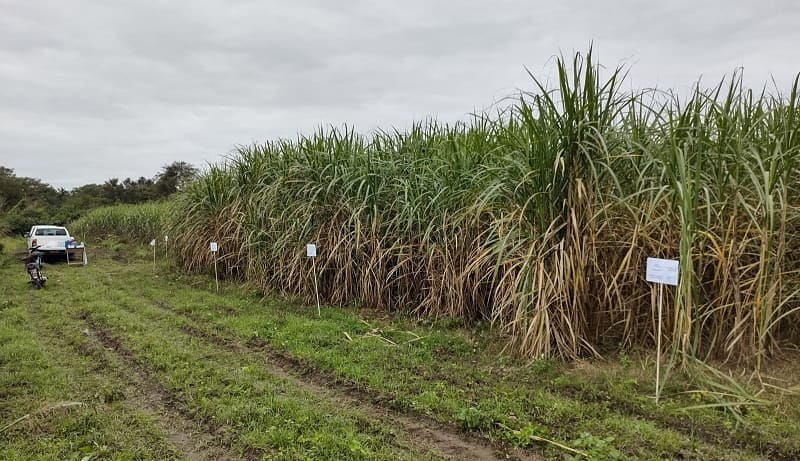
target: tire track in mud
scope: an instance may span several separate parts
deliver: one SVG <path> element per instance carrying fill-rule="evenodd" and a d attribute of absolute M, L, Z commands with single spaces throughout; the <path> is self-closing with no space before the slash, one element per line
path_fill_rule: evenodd
<path fill-rule="evenodd" d="M 325 398 L 341 406 L 353 408 L 390 426 L 398 426 L 408 436 L 408 440 L 424 450 L 440 454 L 448 459 L 499 460 L 503 459 L 536 460 L 544 459 L 538 453 L 502 446 L 494 446 L 487 440 L 464 433 L 454 427 L 438 422 L 427 416 L 403 409 L 398 409 L 382 403 L 372 394 L 313 369 L 295 358 L 275 350 L 265 342 L 250 341 L 246 343 L 239 342 L 187 324 L 180 328 L 187 334 L 230 352 L 246 355 L 264 357 L 263 365 L 266 371 L 314 394 Z M 188 313 L 179 311 L 163 301 L 152 301 L 155 306 L 197 324 L 201 320 Z"/>
<path fill-rule="evenodd" d="M 182 328 L 186 333 L 237 353 L 248 354 L 264 354 L 268 360 L 266 365 L 276 373 L 285 375 L 315 388 L 314 392 L 333 394 L 332 399 L 342 397 L 345 404 L 367 403 L 370 408 L 395 418 L 400 414 L 412 422 L 420 420 L 432 425 L 440 424 L 429 417 L 404 408 L 393 408 L 390 401 L 391 397 L 364 390 L 355 384 L 318 370 L 302 360 L 274 348 L 266 340 L 248 340 L 243 342 L 230 339 L 236 335 L 216 326 L 208 327 L 222 332 L 218 335 L 211 331 L 187 324 Z M 615 401 L 615 411 L 620 414 L 645 419 L 689 437 L 698 439 L 711 445 L 728 445 L 759 456 L 781 461 L 798 460 L 797 452 L 769 442 L 759 442 L 751 433 L 745 442 L 731 434 L 699 425 L 688 424 L 678 418 L 671 418 L 652 414 L 637 408 L 633 405 Z M 495 456 L 508 457 L 519 459 L 544 459 L 541 455 L 525 450 L 516 449 L 498 444 L 494 446 Z M 206 324 L 207 320 L 192 313 L 180 310 L 162 300 L 151 300 L 153 304 L 160 309 L 177 315 L 196 324 Z M 599 399 L 585 393 L 567 389 L 565 394 L 571 398 L 587 403 L 599 403 Z M 458 434 L 465 438 L 457 429 L 450 427 L 447 432 Z M 489 442 L 481 439 L 481 444 L 486 447 L 491 446 Z"/>
<path fill-rule="evenodd" d="M 124 377 L 125 399 L 136 407 L 144 410 L 153 416 L 157 427 L 185 458 L 194 461 L 229 460 L 261 460 L 263 453 L 258 450 L 249 448 L 241 452 L 232 448 L 234 439 L 228 435 L 227 428 L 213 426 L 199 419 L 185 407 L 179 398 L 159 383 L 139 360 L 105 329 L 98 325 L 87 315 L 80 315 L 87 327 L 83 332 L 90 340 L 88 348 L 85 352 L 94 356 L 103 361 L 101 348 L 112 352 L 129 372 L 119 371 Z"/>
<path fill-rule="evenodd" d="M 538 457 L 508 457 L 497 452 L 489 445 L 480 441 L 476 443 L 464 442 L 456 431 L 451 434 L 435 427 L 408 420 L 408 426 L 404 426 L 395 414 L 382 418 L 378 416 L 379 412 L 374 413 L 367 411 L 367 407 L 357 405 L 355 399 L 352 405 L 345 405 L 343 401 L 332 398 L 332 394 L 320 388 L 311 387 L 291 374 L 265 365 L 262 369 L 269 374 L 314 396 L 331 403 L 335 407 L 347 407 L 361 413 L 359 419 L 365 422 L 379 422 L 390 428 L 397 429 L 398 440 L 397 447 L 419 455 L 424 455 L 424 459 L 451 459 L 455 460 L 474 459 L 479 461 L 509 459 L 538 460 Z M 117 352 L 122 358 L 126 359 L 137 372 L 146 376 L 154 383 L 159 386 L 147 364 L 137 357 L 135 353 L 125 348 L 121 341 L 111 332 L 111 327 L 107 328 L 94 321 L 89 313 L 84 311 L 80 317 L 91 327 L 103 344 Z M 202 341 L 218 351 L 222 349 L 228 352 L 242 353 L 242 349 L 228 348 L 203 337 L 183 331 L 187 338 Z M 180 403 L 179 409 L 189 414 L 193 414 L 192 410 L 186 410 L 187 402 L 165 388 L 171 400 Z M 118 309 L 146 318 L 142 313 L 124 305 L 118 305 Z M 258 451 L 254 450 L 246 459 L 262 459 Z M 165 308 L 160 309 L 177 318 L 184 318 Z M 236 434 L 230 431 L 229 443 L 234 440 Z M 174 326 L 175 333 L 183 330 L 178 326 Z M 218 432 L 211 428 L 208 432 L 213 433 Z M 431 441 L 439 443 L 427 443 Z"/>

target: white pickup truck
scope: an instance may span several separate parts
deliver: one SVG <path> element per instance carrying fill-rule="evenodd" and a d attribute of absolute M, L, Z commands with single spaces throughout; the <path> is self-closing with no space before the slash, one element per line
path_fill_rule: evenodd
<path fill-rule="evenodd" d="M 30 250 L 37 246 L 39 251 L 46 253 L 58 253 L 63 255 L 65 251 L 68 251 L 68 246 L 73 247 L 78 243 L 69 234 L 68 230 L 64 227 L 45 225 L 36 225 L 31 228 L 30 232 L 26 233 L 27 243 L 28 249 Z"/>

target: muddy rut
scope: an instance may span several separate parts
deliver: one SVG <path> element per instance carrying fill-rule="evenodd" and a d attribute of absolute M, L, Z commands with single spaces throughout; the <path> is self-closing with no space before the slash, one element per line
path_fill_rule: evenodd
<path fill-rule="evenodd" d="M 241 452 L 232 448 L 232 439 L 220 428 L 216 428 L 196 419 L 169 391 L 157 382 L 131 352 L 124 348 L 121 343 L 105 330 L 96 325 L 88 318 L 84 318 L 88 328 L 82 331 L 90 340 L 90 345 L 84 347 L 83 353 L 91 354 L 103 360 L 99 350 L 91 350 L 101 348 L 112 351 L 128 371 L 124 373 L 124 393 L 126 402 L 153 415 L 155 423 L 169 441 L 186 459 L 194 461 L 219 460 L 256 460 L 262 458 L 263 453 L 252 449 Z"/>
<path fill-rule="evenodd" d="M 274 353 L 267 346 L 237 343 L 188 325 L 181 329 L 188 334 L 230 351 L 242 354 L 261 354 L 265 359 L 263 365 L 268 372 L 312 393 L 332 401 L 338 405 L 355 409 L 390 426 L 397 426 L 407 435 L 407 439 L 422 450 L 439 454 L 448 459 L 459 460 L 469 459 L 478 460 L 492 460 L 507 459 L 506 454 L 484 442 L 473 438 L 459 432 L 454 428 L 447 427 L 428 418 L 401 412 L 373 402 L 371 396 L 352 388 L 342 389 L 328 379 L 313 373 L 304 373 L 284 357 Z M 511 459 L 538 459 L 533 457 L 514 454 Z"/>
<path fill-rule="evenodd" d="M 242 343 L 187 324 L 181 328 L 185 333 L 221 348 L 240 354 L 256 355 L 264 358 L 263 365 L 268 372 L 310 392 L 334 402 L 338 405 L 355 409 L 390 426 L 397 427 L 406 434 L 409 441 L 424 451 L 436 453 L 448 459 L 496 460 L 505 459 L 534 460 L 543 459 L 537 454 L 507 447 L 493 446 L 487 441 L 459 431 L 457 428 L 440 423 L 424 415 L 396 409 L 380 404 L 373 395 L 337 381 L 330 377 L 310 369 L 298 360 L 276 351 L 264 342 L 254 342 Z M 165 302 L 160 301 L 153 303 L 159 308 L 181 316 L 193 322 L 198 321 L 189 315 L 173 309 Z"/>

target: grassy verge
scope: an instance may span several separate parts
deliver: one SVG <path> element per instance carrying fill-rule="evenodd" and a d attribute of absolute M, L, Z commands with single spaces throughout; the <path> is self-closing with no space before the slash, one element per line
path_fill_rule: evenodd
<path fill-rule="evenodd" d="M 707 394 L 690 392 L 699 384 L 687 376 L 674 377 L 665 390 L 667 397 L 661 406 L 652 401 L 652 359 L 647 356 L 566 366 L 550 361 L 518 361 L 499 353 L 497 342 L 485 331 L 468 331 L 445 322 L 413 324 L 403 319 L 375 318 L 374 313 L 352 309 L 326 308 L 319 319 L 311 309 L 272 299 L 261 300 L 241 294 L 235 286 L 216 296 L 204 280 L 183 276 L 166 281 L 166 286 L 150 285 L 140 292 L 155 305 L 187 317 L 194 324 L 216 335 L 254 344 L 267 344 L 305 367 L 326 374 L 341 383 L 363 389 L 394 406 L 427 414 L 445 423 L 456 423 L 466 430 L 479 432 L 490 438 L 521 446 L 540 444 L 539 436 L 611 457 L 618 450 L 626 455 L 645 458 L 685 456 L 727 459 L 731 446 L 740 448 L 739 457 L 758 456 L 791 458 L 800 453 L 800 430 L 794 422 L 799 417 L 792 403 L 797 397 L 772 395 L 776 399 L 768 406 L 745 407 L 738 416 L 727 405 L 715 406 L 715 399 Z M 207 291 L 181 289 L 192 283 L 207 287 Z"/>
<path fill-rule="evenodd" d="M 607 363 L 586 363 L 572 368 L 549 361 L 520 362 L 498 353 L 498 343 L 485 331 L 468 331 L 446 322 L 412 323 L 402 318 L 376 318 L 373 312 L 354 309 L 326 308 L 321 319 L 311 309 L 278 300 L 256 298 L 229 284 L 217 295 L 206 278 L 185 276 L 161 277 L 158 284 L 149 283 L 150 274 L 130 267 L 126 272 L 128 291 L 144 298 L 174 322 L 182 322 L 168 313 L 184 317 L 183 321 L 218 336 L 257 345 L 266 344 L 304 369 L 322 373 L 343 385 L 359 388 L 392 406 L 428 415 L 444 423 L 456 424 L 465 430 L 478 432 L 491 439 L 523 447 L 541 444 L 540 436 L 596 453 L 600 457 L 617 453 L 644 458 L 666 456 L 728 457 L 728 447 L 741 447 L 741 456 L 792 456 L 797 452 L 798 429 L 792 423 L 791 405 L 751 409 L 741 423 L 721 408 L 698 408 L 687 413 L 684 409 L 707 403 L 695 394 L 681 394 L 692 389 L 692 382 L 685 378 L 673 380 L 666 390 L 668 397 L 664 405 L 656 406 L 650 397 L 651 370 L 646 357 Z"/>
<path fill-rule="evenodd" d="M 85 300 L 84 309 L 100 328 L 117 338 L 146 366 L 152 369 L 157 379 L 186 405 L 217 426 L 228 426 L 245 445 L 281 458 L 346 459 L 400 459 L 411 458 L 391 429 L 375 424 L 364 416 L 338 408 L 267 372 L 256 359 L 222 351 L 177 331 L 174 326 L 142 309 L 136 297 L 122 293 L 108 292 L 114 307 L 108 310 L 104 302 Z"/>
<path fill-rule="evenodd" d="M 497 451 L 514 454 L 510 446 L 534 451 L 517 453 L 519 457 L 542 451 L 547 458 L 582 457 L 564 446 L 597 459 L 660 458 L 729 459 L 791 459 L 800 455 L 797 398 L 791 394 L 761 394 L 767 405 L 741 407 L 740 415 L 727 406 L 714 406 L 711 395 L 685 392 L 697 387 L 691 376 L 676 376 L 666 389 L 664 404 L 657 406 L 651 400 L 652 359 L 645 355 L 567 365 L 549 361 L 519 361 L 499 352 L 501 342 L 485 330 L 468 330 L 447 321 L 417 323 L 401 317 L 384 317 L 355 308 L 324 308 L 320 319 L 312 308 L 276 299 L 262 299 L 233 284 L 224 283 L 219 294 L 207 277 L 181 275 L 160 264 L 154 270 L 146 249 L 117 248 L 105 255 L 93 255 L 91 266 L 83 268 L 47 267 L 52 283 L 46 292 L 27 292 L 24 281 L 14 291 L 40 298 L 36 308 L 26 307 L 51 334 L 42 341 L 54 343 L 61 328 L 78 333 L 83 327 L 106 336 L 106 346 L 119 346 L 124 366 L 145 370 L 146 376 L 164 389 L 184 412 L 202 423 L 226 433 L 237 452 L 292 459 L 301 458 L 394 459 L 436 456 L 413 442 L 404 429 L 296 383 L 310 380 L 419 419 L 432 418 L 443 428 L 450 427 L 488 439 Z M 1 269 L 6 280 L 24 273 L 6 266 Z M 288 377 L 275 373 L 275 363 L 290 371 Z M 63 292 L 58 287 L 81 287 Z M 26 436 L 14 433 L 24 443 Z"/>
<path fill-rule="evenodd" d="M 222 435 L 220 442 L 228 443 L 236 457 L 282 459 L 424 459 L 436 456 L 417 449 L 411 442 L 402 439 L 396 430 L 352 409 L 344 408 L 269 373 L 257 358 L 237 356 L 190 337 L 141 308 L 141 300 L 109 283 L 126 283 L 116 270 L 124 267 L 101 261 L 85 268 L 67 268 L 62 265 L 46 267 L 50 280 L 47 290 L 29 291 L 24 284 L 24 273 L 15 266 L 3 265 L 2 270 L 4 278 L 19 280 L 13 287 L 12 302 L 20 311 L 32 311 L 36 321 L 22 317 L 2 331 L 7 335 L 19 330 L 32 337 L 41 326 L 48 332 L 39 338 L 55 351 L 86 351 L 84 335 L 101 337 L 103 349 L 115 349 L 117 369 L 126 367 L 152 381 L 148 385 L 163 390 L 177 411 L 192 418 L 198 426 Z M 63 365 L 73 375 L 63 381 L 103 390 L 100 395 L 110 394 L 125 402 L 124 393 L 113 388 L 114 377 L 91 370 L 92 353 L 82 359 L 87 369 L 77 360 Z M 39 437 L 26 431 L 7 431 L 9 453 L 28 454 L 38 452 L 52 455 L 56 453 L 51 446 L 38 447 Z M 161 452 L 128 455 L 125 448 L 102 439 L 97 445 L 108 448 L 102 453 L 113 457 L 159 459 L 171 457 Z M 108 424 L 108 431 L 133 446 L 150 447 L 159 445 L 136 440 L 136 430 L 122 430 L 118 425 Z M 12 347 L 3 351 L 18 358 L 16 364 L 25 369 L 41 369 L 38 356 L 17 354 Z M 72 424 L 92 434 L 103 426 L 103 418 L 96 422 L 79 420 Z M 54 434 L 55 444 L 75 444 L 67 433 Z M 118 409 L 112 408 L 104 412 L 117 419 Z M 8 341 L 24 345 L 25 340 L 12 336 Z M 14 376 L 10 360 L 2 362 Z M 21 403 L 27 403 L 28 392 L 20 396 Z M 4 407 L 4 414 L 18 413 Z M 50 382 L 49 375 L 36 381 Z M 16 387 L 13 380 L 7 387 Z"/>
<path fill-rule="evenodd" d="M 41 298 L 29 292 L 21 266 L 11 265 L 11 258 L 3 258 L 2 278 L 5 282 L 3 299 L 0 303 L 0 417 L 0 459 L 94 459 L 111 457 L 125 459 L 177 459 L 178 455 L 154 423 L 152 415 L 126 403 L 120 388 L 113 376 L 96 368 L 95 358 L 76 353 L 67 343 L 80 344 L 79 330 L 60 330 L 58 339 L 53 343 L 52 323 L 39 317 L 38 310 L 43 304 Z M 6 249 L 15 249 L 14 241 L 6 241 Z"/>

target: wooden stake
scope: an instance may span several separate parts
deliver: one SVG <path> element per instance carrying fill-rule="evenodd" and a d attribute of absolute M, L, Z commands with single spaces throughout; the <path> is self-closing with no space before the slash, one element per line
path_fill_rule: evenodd
<path fill-rule="evenodd" d="M 658 316 L 657 339 L 657 352 L 656 375 L 656 404 L 658 404 L 660 395 L 660 376 L 661 354 L 662 319 L 663 301 L 663 284 L 659 284 L 658 297 Z"/>
<path fill-rule="evenodd" d="M 315 257 L 312 257 L 312 263 L 314 279 L 314 286 L 315 290 L 318 309 L 318 317 L 321 317 L 321 309 L 318 289 L 317 280 L 317 276 L 315 264 Z"/>
<path fill-rule="evenodd" d="M 217 267 L 217 259 L 216 252 L 214 252 L 214 260 L 215 278 L 216 288 L 217 294 L 219 291 L 218 270 Z"/>

